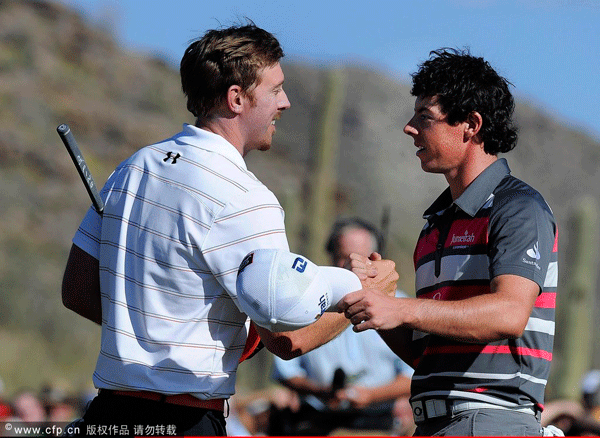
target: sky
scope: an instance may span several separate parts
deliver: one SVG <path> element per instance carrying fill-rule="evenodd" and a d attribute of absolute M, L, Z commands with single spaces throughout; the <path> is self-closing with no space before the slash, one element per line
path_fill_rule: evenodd
<path fill-rule="evenodd" d="M 497 71 L 514 85 L 513 91 L 517 99 L 523 99 L 572 128 L 580 129 L 600 142 L 600 119 L 597 108 L 600 103 L 600 0 L 384 0 L 380 1 L 328 0 L 277 1 L 257 0 L 59 0 L 82 11 L 90 21 L 113 31 L 120 44 L 130 50 L 157 55 L 177 66 L 190 41 L 202 35 L 206 30 L 238 23 L 246 17 L 275 35 L 283 46 L 287 60 L 323 65 L 362 65 L 381 70 L 400 81 L 409 83 L 411 74 L 428 56 L 430 51 L 443 47 L 469 48 L 472 54 L 486 58 Z"/>

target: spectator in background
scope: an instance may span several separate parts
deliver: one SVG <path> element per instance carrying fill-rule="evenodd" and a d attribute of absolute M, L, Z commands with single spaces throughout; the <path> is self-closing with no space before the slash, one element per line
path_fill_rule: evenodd
<path fill-rule="evenodd" d="M 557 427 L 564 432 L 565 436 L 600 436 L 600 370 L 591 370 L 582 377 L 581 384 L 581 400 L 566 399 L 561 399 L 553 400 L 547 403 L 541 417 L 542 425 L 546 427 L 551 425 Z"/>
<path fill-rule="evenodd" d="M 600 370 L 596 369 L 590 371 L 583 376 L 581 387 L 582 385 L 582 396 L 583 408 L 585 409 L 585 413 L 595 420 L 600 422 Z"/>
<path fill-rule="evenodd" d="M 17 419 L 26 422 L 40 423 L 46 421 L 46 413 L 42 402 L 34 390 L 26 388 L 17 392 L 13 399 L 12 403 L 14 410 L 13 414 Z"/>
<path fill-rule="evenodd" d="M 287 361 L 274 358 L 274 378 L 300 395 L 302 402 L 299 410 L 288 409 L 272 411 L 270 434 L 300 435 L 311 434 L 326 435 L 338 428 L 391 430 L 394 424 L 392 411 L 395 399 L 407 398 L 410 392 L 410 377 L 413 370 L 398 358 L 373 330 L 356 335 L 350 328 L 328 343 L 303 356 Z M 380 251 L 383 241 L 381 234 L 374 225 L 358 218 L 337 220 L 326 245 L 333 266 L 349 268 L 350 254 L 355 253 L 366 256 Z M 394 431 L 404 430 L 401 426 Z M 409 429 L 413 422 L 410 417 Z M 397 296 L 403 295 L 397 291 Z"/>
<path fill-rule="evenodd" d="M 0 377 L 0 421 L 2 421 L 11 418 L 13 414 L 12 413 L 12 408 L 8 401 L 4 399 L 4 393 L 5 385 L 4 387 L 4 382 Z"/>
<path fill-rule="evenodd" d="M 69 422 L 75 419 L 79 416 L 79 403 L 76 397 L 68 395 L 66 391 L 57 386 L 48 383 L 42 386 L 40 398 L 45 410 L 46 418 L 47 422 Z"/>
<path fill-rule="evenodd" d="M 227 436 L 259 436 L 268 435 L 270 431 L 271 413 L 275 410 L 290 408 L 295 411 L 299 408 L 299 399 L 296 393 L 284 387 L 271 387 L 266 389 L 243 395 L 237 392 L 230 398 L 230 411 L 227 423 Z"/>

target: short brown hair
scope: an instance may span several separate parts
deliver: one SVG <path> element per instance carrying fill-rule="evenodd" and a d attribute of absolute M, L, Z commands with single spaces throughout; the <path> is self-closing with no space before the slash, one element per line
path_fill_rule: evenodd
<path fill-rule="evenodd" d="M 240 85 L 242 92 L 246 92 L 257 82 L 259 70 L 276 64 L 285 55 L 278 41 L 273 35 L 251 23 L 218 30 L 210 30 L 202 37 L 192 42 L 186 50 L 180 65 L 180 71 L 183 91 L 187 98 L 187 109 L 198 118 L 207 118 L 220 103 L 231 85 Z"/>

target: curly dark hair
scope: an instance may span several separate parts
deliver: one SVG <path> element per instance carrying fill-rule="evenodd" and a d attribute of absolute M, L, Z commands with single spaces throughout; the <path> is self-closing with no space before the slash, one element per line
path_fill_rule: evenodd
<path fill-rule="evenodd" d="M 471 55 L 468 49 L 461 50 L 448 48 L 444 48 L 430 52 L 430 58 L 421 64 L 417 72 L 411 75 L 413 85 L 410 93 L 416 97 L 438 97 L 437 101 L 448 119 L 448 123 L 452 125 L 465 121 L 470 113 L 476 111 L 482 116 L 483 122 L 479 135 L 484 144 L 484 152 L 493 155 L 508 152 L 516 146 L 517 138 L 517 129 L 512 119 L 514 108 L 514 100 L 509 90 L 511 83 L 501 76 L 482 58 Z"/>
<path fill-rule="evenodd" d="M 227 28 L 207 31 L 204 36 L 192 42 L 186 50 L 180 65 L 180 72 L 183 92 L 187 97 L 187 108 L 195 116 L 200 119 L 210 117 L 211 112 L 219 105 L 230 85 L 239 85 L 245 94 L 257 83 L 259 69 L 275 65 L 285 55 L 277 39 L 270 33 L 258 27 L 248 19 L 248 24 L 232 26 Z M 251 100 L 253 94 L 248 94 Z"/>

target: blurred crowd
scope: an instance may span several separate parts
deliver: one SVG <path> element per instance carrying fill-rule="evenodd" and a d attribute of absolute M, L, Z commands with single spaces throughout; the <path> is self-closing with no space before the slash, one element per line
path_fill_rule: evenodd
<path fill-rule="evenodd" d="M 552 424 L 562 430 L 566 436 L 600 436 L 600 370 L 591 370 L 581 379 L 581 387 L 580 398 L 576 400 L 567 399 L 563 400 L 559 399 L 548 402 L 542 414 L 542 425 Z"/>
<path fill-rule="evenodd" d="M 39 424 L 64 424 L 69 423 L 81 417 L 95 393 L 87 391 L 76 393 L 68 393 L 45 383 L 40 389 L 22 388 L 11 396 L 7 396 L 4 392 L 0 393 L 0 422 L 23 422 Z M 293 391 L 280 385 L 274 384 L 268 388 L 248 394 L 237 394 L 230 400 L 227 421 L 228 436 L 259 436 L 274 435 L 273 427 L 281 427 L 280 419 L 273 419 L 282 411 L 288 409 L 295 412 L 299 411 L 302 403 L 300 397 Z M 407 396 L 397 400 L 391 413 L 390 424 L 393 419 L 393 427 L 379 430 L 361 430 L 361 435 L 369 434 L 410 435 L 413 429 L 412 416 Z M 354 430 L 346 428 L 336 428 L 332 434 L 352 435 Z M 288 434 L 295 435 L 294 430 L 288 429 Z M 300 434 L 307 435 L 311 433 L 305 433 L 299 430 Z"/>
<path fill-rule="evenodd" d="M 302 407 L 302 397 L 294 391 L 273 381 L 269 387 L 252 393 L 240 393 L 231 398 L 229 405 L 229 414 L 227 420 L 228 436 L 262 436 L 277 435 L 281 427 L 281 412 L 286 411 L 299 412 Z M 47 383 L 38 389 L 28 388 L 20 389 L 10 397 L 6 395 L 2 381 L 0 379 L 0 422 L 18 421 L 53 424 L 70 422 L 80 417 L 94 394 L 87 391 L 76 393 L 68 393 Z M 568 436 L 600 436 L 600 370 L 592 370 L 582 377 L 580 399 L 551 400 L 547 403 L 542 414 L 542 425 L 546 426 L 551 424 L 561 429 Z M 389 414 L 391 418 L 382 428 L 358 429 L 337 424 L 327 435 L 372 435 L 411 436 L 415 427 L 407 396 L 396 399 Z M 314 435 L 306 423 L 299 427 L 295 429 L 288 427 L 285 435 Z M 349 416 L 357 413 L 351 409 L 342 407 L 338 413 L 343 416 L 345 411 Z M 318 413 L 315 413 L 315 424 L 318 424 Z M 295 425 L 293 421 L 286 426 Z M 311 423 L 309 418 L 304 421 Z"/>
<path fill-rule="evenodd" d="M 0 379 L 0 421 L 5 422 L 21 421 L 31 423 L 67 423 L 81 417 L 87 405 L 95 393 L 86 391 L 78 393 L 70 393 L 50 383 L 44 384 L 39 389 L 29 388 L 22 388 L 18 390 L 10 397 L 4 392 L 4 384 Z"/>
<path fill-rule="evenodd" d="M 410 436 L 414 432 L 415 426 L 410 405 L 407 397 L 400 397 L 394 401 L 392 410 L 387 412 L 390 421 L 382 421 L 381 427 L 364 427 L 354 424 L 350 420 L 345 424 L 339 422 L 335 419 L 349 418 L 358 415 L 357 410 L 346 407 L 338 408 L 337 415 L 333 412 L 328 413 L 331 427 L 328 433 L 323 433 L 323 426 L 322 417 L 326 414 L 316 411 L 312 412 L 313 417 L 303 416 L 301 423 L 288 415 L 282 416 L 282 412 L 290 412 L 300 414 L 303 402 L 297 393 L 283 386 L 277 386 L 249 394 L 235 394 L 230 401 L 230 414 L 227 420 L 227 431 L 229 436 L 309 436 L 313 435 L 348 436 L 357 435 L 364 436 L 373 435 Z M 281 422 L 288 422 L 284 426 Z"/>
<path fill-rule="evenodd" d="M 563 431 L 566 436 L 600 436 L 600 370 L 592 370 L 585 375 L 582 380 L 580 397 L 576 400 L 570 399 L 560 399 L 548 401 L 542 414 L 542 426 L 554 425 Z M 275 387 L 271 389 L 244 396 L 235 395 L 231 402 L 231 414 L 228 420 L 228 435 L 233 436 L 242 436 L 247 435 L 264 436 L 271 435 L 273 415 L 285 408 L 300 410 L 300 399 L 297 394 L 284 387 Z M 400 397 L 394 403 L 394 407 L 391 413 L 391 428 L 364 430 L 356 430 L 340 427 L 332 431 L 329 435 L 378 435 L 411 436 L 415 427 L 410 406 L 408 402 L 408 397 Z M 287 430 L 287 435 L 295 435 L 292 431 Z M 310 433 L 297 433 L 296 435 L 310 435 Z"/>

